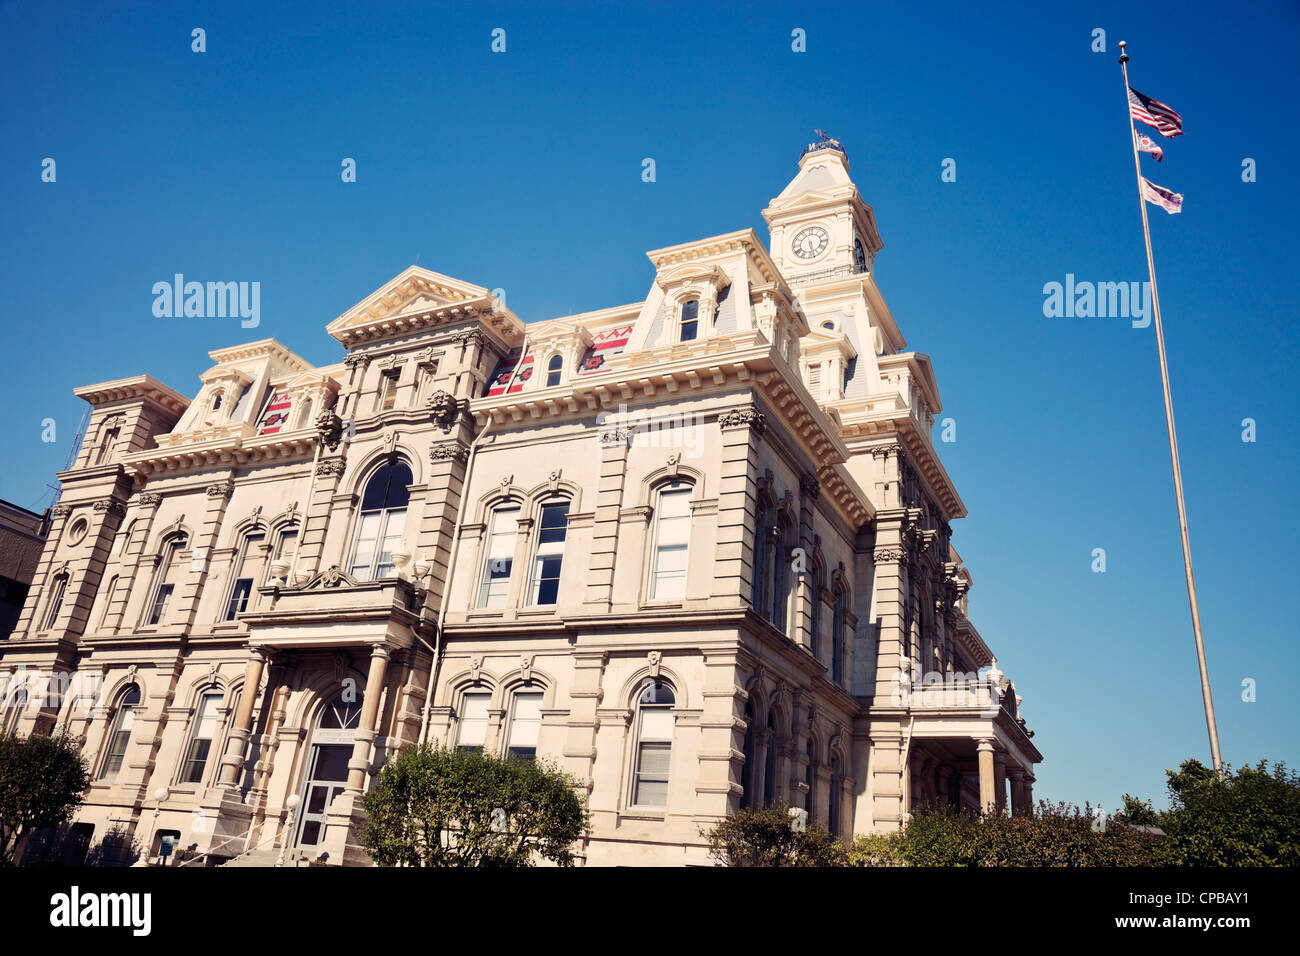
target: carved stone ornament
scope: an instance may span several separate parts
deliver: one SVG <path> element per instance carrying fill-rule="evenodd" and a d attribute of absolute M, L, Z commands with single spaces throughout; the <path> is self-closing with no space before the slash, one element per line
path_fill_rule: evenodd
<path fill-rule="evenodd" d="M 456 441 L 432 445 L 430 451 L 430 459 L 434 462 L 448 460 L 467 462 L 469 450 L 465 444 Z"/>
<path fill-rule="evenodd" d="M 676 477 L 679 471 L 679 466 L 682 456 L 680 452 L 673 452 L 667 457 L 666 465 L 668 472 L 671 476 Z"/>
<path fill-rule="evenodd" d="M 444 390 L 438 390 L 431 395 L 426 402 L 426 406 L 431 414 L 433 422 L 440 426 L 445 432 L 449 432 L 456 420 L 459 409 L 457 401 L 454 396 Z"/>
<path fill-rule="evenodd" d="M 321 412 L 316 421 L 316 425 L 320 440 L 332 451 L 337 449 L 342 437 L 344 426 L 343 420 L 330 408 Z"/>
<path fill-rule="evenodd" d="M 461 332 L 454 337 L 453 341 L 459 344 L 466 345 L 472 345 L 481 347 L 485 344 L 486 340 L 483 334 L 479 329 L 472 328 Z"/>
<path fill-rule="evenodd" d="M 335 564 L 324 571 L 319 573 L 306 584 L 304 589 L 330 589 L 356 586 L 358 582 L 348 574 L 344 572 Z"/>
<path fill-rule="evenodd" d="M 508 489 L 513 479 L 513 474 L 504 474 L 499 482 L 499 486 L 503 491 Z"/>
<path fill-rule="evenodd" d="M 126 510 L 122 502 L 111 497 L 96 500 L 93 504 L 94 510 L 98 512 L 106 512 L 111 514 L 124 515 Z"/>
<path fill-rule="evenodd" d="M 148 492 L 142 492 L 137 497 L 138 504 L 144 507 L 155 507 L 161 503 L 162 497 L 160 494 Z"/>
<path fill-rule="evenodd" d="M 471 681 L 477 685 L 480 681 L 480 673 L 484 660 L 483 656 L 475 657 L 470 659 Z"/>
<path fill-rule="evenodd" d="M 650 651 L 647 657 L 648 663 L 648 668 L 650 676 L 657 679 L 660 675 L 662 656 L 661 652 L 657 651 Z"/>
<path fill-rule="evenodd" d="M 598 435 L 598 442 L 603 447 L 611 447 L 621 444 L 627 446 L 630 442 L 633 434 L 628 430 L 611 426 L 607 426 L 602 428 Z"/>
<path fill-rule="evenodd" d="M 528 655 L 522 655 L 520 659 L 520 667 L 522 680 L 526 683 L 532 682 L 532 675 L 533 657 Z"/>
<path fill-rule="evenodd" d="M 800 492 L 802 496 L 816 500 L 820 494 L 820 484 L 817 478 L 810 473 L 804 473 L 800 478 Z"/>
<path fill-rule="evenodd" d="M 344 359 L 344 366 L 350 370 L 355 368 L 360 365 L 365 365 L 369 363 L 369 358 L 360 354 L 350 353 Z"/>
<path fill-rule="evenodd" d="M 903 550 L 896 548 L 880 548 L 873 551 L 873 564 L 892 563 L 901 562 L 907 556 Z"/>
<path fill-rule="evenodd" d="M 207 496 L 211 498 L 230 498 L 234 490 L 234 483 L 229 481 L 215 483 L 207 487 L 206 492 Z"/>
<path fill-rule="evenodd" d="M 56 504 L 52 510 L 55 517 L 65 517 L 73 512 L 73 506 L 66 504 Z"/>
<path fill-rule="evenodd" d="M 342 475 L 346 467 L 346 461 L 344 458 L 322 459 L 317 465 L 316 474 L 320 476 Z"/>
<path fill-rule="evenodd" d="M 749 426 L 759 436 L 764 434 L 766 427 L 765 415 L 752 405 L 735 408 L 723 413 L 719 416 L 719 426 L 725 429 Z"/>

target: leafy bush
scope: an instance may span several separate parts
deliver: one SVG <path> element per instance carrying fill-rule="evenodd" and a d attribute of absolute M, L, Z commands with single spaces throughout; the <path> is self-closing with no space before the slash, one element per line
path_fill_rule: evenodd
<path fill-rule="evenodd" d="M 708 840 L 710 856 L 721 866 L 744 867 L 833 867 L 846 865 L 847 857 L 845 846 L 826 829 L 810 826 L 801 831 L 796 830 L 787 807 L 782 804 L 761 809 L 742 811 L 717 823 L 710 830 L 700 832 Z"/>
<path fill-rule="evenodd" d="M 77 744 L 65 734 L 55 736 L 0 733 L 0 866 L 12 865 L 17 847 L 24 836 L 43 828 L 54 828 L 67 821 L 82 801 L 90 783 L 89 773 L 80 755 Z"/>
<path fill-rule="evenodd" d="M 503 758 L 475 751 L 431 747 L 427 744 L 403 750 L 385 765 L 373 789 L 362 799 L 369 818 L 361 843 L 379 865 L 432 866 L 531 866 L 539 856 L 561 866 L 573 865 L 572 845 L 587 829 L 586 811 L 575 791 L 577 780 L 545 762 Z"/>

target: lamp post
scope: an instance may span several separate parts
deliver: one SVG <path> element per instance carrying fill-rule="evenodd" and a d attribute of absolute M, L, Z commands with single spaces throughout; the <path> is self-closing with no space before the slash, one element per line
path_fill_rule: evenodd
<path fill-rule="evenodd" d="M 295 793 L 289 796 L 286 802 L 287 813 L 281 824 L 281 849 L 276 861 L 275 866 L 279 867 L 285 864 L 288 841 L 284 828 L 288 827 L 301 800 L 301 796 Z"/>
<path fill-rule="evenodd" d="M 157 830 L 157 824 L 162 802 L 168 798 L 170 791 L 167 786 L 160 786 L 153 791 L 152 795 L 155 801 L 155 808 L 153 812 L 152 819 L 150 839 Z M 148 861 L 148 854 L 144 854 L 132 865 L 141 867 L 150 865 Z"/>

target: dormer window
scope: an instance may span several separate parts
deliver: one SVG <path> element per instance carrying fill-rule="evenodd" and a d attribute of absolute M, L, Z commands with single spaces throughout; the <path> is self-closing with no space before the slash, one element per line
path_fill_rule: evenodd
<path fill-rule="evenodd" d="M 220 410 L 222 403 L 222 394 L 218 392 L 214 397 L 212 405 L 212 410 L 215 411 Z"/>
<path fill-rule="evenodd" d="M 382 411 L 392 410 L 395 406 L 396 396 L 400 372 L 398 369 L 382 371 L 380 378 L 380 387 L 377 404 L 377 410 Z"/>
<path fill-rule="evenodd" d="M 549 360 L 547 368 L 546 387 L 552 387 L 560 384 L 563 364 L 562 355 L 556 354 Z"/>
<path fill-rule="evenodd" d="M 699 301 L 695 299 L 685 301 L 682 305 L 679 341 L 684 342 L 695 340 L 698 334 Z"/>

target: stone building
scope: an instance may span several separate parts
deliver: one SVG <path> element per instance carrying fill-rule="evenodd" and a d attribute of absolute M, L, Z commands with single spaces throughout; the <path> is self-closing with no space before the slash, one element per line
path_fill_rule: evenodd
<path fill-rule="evenodd" d="M 325 327 L 346 352 L 338 364 L 315 368 L 272 339 L 216 350 L 193 398 L 144 375 L 76 389 L 94 411 L 76 466 L 59 475 L 64 490 L 23 616 L 0 661 L 11 706 L 0 719 L 29 733 L 65 726 L 82 741 L 96 779 L 78 825 L 131 830 L 150 857 L 166 838 L 201 854 L 264 862 L 301 854 L 335 863 L 365 862 L 356 842 L 361 796 L 388 756 L 417 739 L 556 760 L 584 785 L 592 822 L 580 856 L 588 864 L 708 864 L 699 828 L 742 808 L 783 800 L 843 837 L 895 828 L 911 808 L 932 801 L 1024 811 L 1040 755 L 1018 710 L 1019 698 L 966 613 L 971 578 L 950 540 L 950 523 L 967 513 L 930 438 L 941 404 L 929 356 L 909 350 L 873 276 L 881 239 L 838 142 L 824 139 L 803 151 L 796 176 L 765 210 L 770 245 L 748 228 L 648 252 L 656 275 L 644 301 L 525 325 L 485 288 L 412 266 Z"/>
<path fill-rule="evenodd" d="M 49 525 L 50 513 L 38 514 L 7 501 L 0 500 L 0 642 L 8 637 L 16 625 L 30 588 Z"/>

